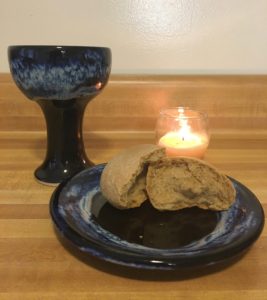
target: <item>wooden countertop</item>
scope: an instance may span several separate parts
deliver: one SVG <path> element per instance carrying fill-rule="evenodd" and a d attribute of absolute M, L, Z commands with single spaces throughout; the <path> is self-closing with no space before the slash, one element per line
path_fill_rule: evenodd
<path fill-rule="evenodd" d="M 7 131 L 0 131 L 0 299 L 14 300 L 45 299 L 143 299 L 233 299 L 267 299 L 267 233 L 266 226 L 258 240 L 244 257 L 233 264 L 220 268 L 214 267 L 206 271 L 152 272 L 130 269 L 92 259 L 90 264 L 86 264 L 70 254 L 56 238 L 48 209 L 49 200 L 54 188 L 38 184 L 33 177 L 33 171 L 42 161 L 45 151 L 45 133 L 32 131 Z M 260 200 L 266 213 L 267 211 L 267 131 L 233 131 L 229 132 L 221 130 L 213 134 L 206 159 L 224 172 L 240 181 L 253 191 Z M 105 162 L 120 150 L 134 144 L 153 142 L 152 132 L 106 132 L 88 133 L 84 134 L 87 154 L 96 163 Z"/>
<path fill-rule="evenodd" d="M 208 270 L 168 272 L 148 272 L 126 268 L 102 262 L 92 258 L 90 264 L 86 264 L 70 254 L 57 240 L 49 214 L 48 205 L 54 188 L 38 184 L 33 177 L 33 171 L 44 159 L 46 138 L 44 118 L 37 104 L 26 99 L 13 82 L 9 74 L 0 74 L 0 300 L 87 299 L 178 299 L 215 300 L 222 299 L 267 300 L 267 231 L 266 226 L 259 239 L 242 259 L 223 268 L 214 267 Z M 105 162 L 122 149 L 135 144 L 153 142 L 153 130 L 160 109 L 169 106 L 187 106 L 208 112 L 212 134 L 211 143 L 205 159 L 216 166 L 223 172 L 237 179 L 253 191 L 261 202 L 267 212 L 267 76 L 112 76 L 104 92 L 89 104 L 86 110 L 83 127 L 87 155 L 96 163 Z"/>

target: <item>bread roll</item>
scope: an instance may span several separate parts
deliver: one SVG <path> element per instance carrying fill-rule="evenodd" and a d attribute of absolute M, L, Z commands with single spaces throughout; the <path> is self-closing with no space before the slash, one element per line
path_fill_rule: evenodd
<path fill-rule="evenodd" d="M 220 210 L 225 210 L 229 208 L 235 199 L 236 192 L 230 180 L 225 175 L 221 174 L 214 168 L 202 161 L 196 159 L 180 157 L 175 158 L 164 158 L 150 164 L 147 173 L 146 187 L 149 198 L 153 206 L 159 210 L 178 210 L 184 208 L 196 206 L 203 209 Z"/>
<path fill-rule="evenodd" d="M 101 191 L 102 193 L 112 205 L 118 208 L 123 209 L 131 208 L 140 206 L 147 198 L 146 190 L 146 182 L 147 164 L 154 161 L 158 160 L 164 156 L 165 156 L 165 149 L 155 145 L 145 144 L 144 145 L 140 145 L 127 149 L 116 156 L 106 165 L 101 176 L 100 185 Z"/>

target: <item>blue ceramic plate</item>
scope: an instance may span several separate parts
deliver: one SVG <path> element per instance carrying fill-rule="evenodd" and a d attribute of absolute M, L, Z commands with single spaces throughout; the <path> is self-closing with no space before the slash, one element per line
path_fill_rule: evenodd
<path fill-rule="evenodd" d="M 262 207 L 253 193 L 240 183 L 231 178 L 237 193 L 235 202 L 228 211 L 218 212 L 203 210 L 196 208 L 185 209 L 174 212 L 160 212 L 154 209 L 147 200 L 140 208 L 125 210 L 119 210 L 109 205 L 101 193 L 99 184 L 102 171 L 105 165 L 103 164 L 83 171 L 66 182 L 60 184 L 53 194 L 50 204 L 50 211 L 57 233 L 74 248 L 87 257 L 94 256 L 106 261 L 137 268 L 170 270 L 182 267 L 192 267 L 218 263 L 234 257 L 244 252 L 259 237 L 264 225 L 264 215 Z"/>

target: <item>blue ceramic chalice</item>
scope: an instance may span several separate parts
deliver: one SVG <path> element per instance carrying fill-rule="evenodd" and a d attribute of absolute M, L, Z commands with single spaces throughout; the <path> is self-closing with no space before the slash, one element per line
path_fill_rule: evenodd
<path fill-rule="evenodd" d="M 35 176 L 38 181 L 48 184 L 56 184 L 94 164 L 87 158 L 84 147 L 82 132 L 82 121 L 85 108 L 89 101 L 101 92 L 107 83 L 111 68 L 111 49 L 102 47 L 70 46 L 10 46 L 8 49 L 8 55 L 11 73 L 16 84 L 25 95 L 30 99 L 35 101 L 40 105 L 45 117 L 47 128 L 47 151 L 45 160 L 42 164 L 35 172 Z"/>

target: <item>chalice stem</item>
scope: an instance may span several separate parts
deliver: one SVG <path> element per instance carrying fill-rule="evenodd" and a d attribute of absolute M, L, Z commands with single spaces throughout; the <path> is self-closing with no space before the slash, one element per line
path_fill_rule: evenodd
<path fill-rule="evenodd" d="M 56 183 L 63 180 L 61 178 L 67 178 L 72 176 L 83 169 L 93 165 L 87 158 L 84 147 L 82 129 L 83 117 L 86 106 L 90 99 L 86 98 L 87 99 L 55 100 L 36 100 L 43 112 L 45 117 L 47 129 L 47 148 L 46 157 L 43 163 L 35 172 L 37 179 L 45 183 Z M 49 178 L 49 182 L 47 182 L 47 178 Z"/>

